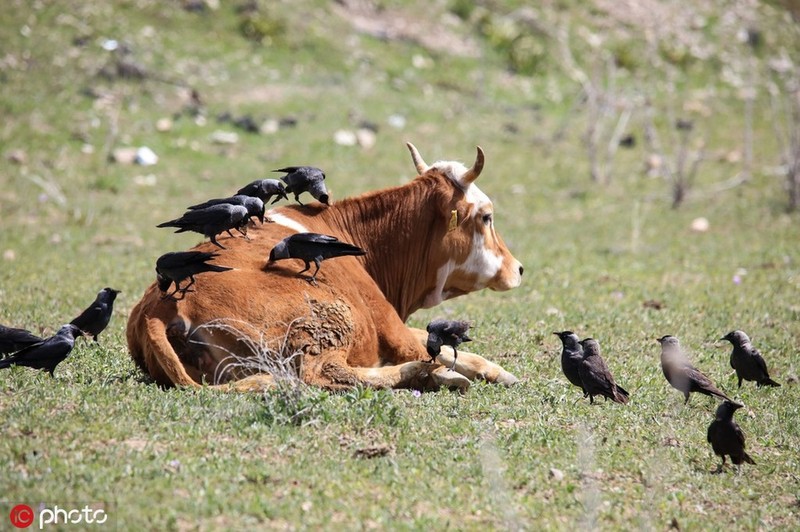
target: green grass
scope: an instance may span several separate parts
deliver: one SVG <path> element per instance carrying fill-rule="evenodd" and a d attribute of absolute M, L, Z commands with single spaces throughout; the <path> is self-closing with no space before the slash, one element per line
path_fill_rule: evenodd
<path fill-rule="evenodd" d="M 272 3 L 268 12 L 292 30 L 260 46 L 241 36 L 233 6 L 195 15 L 168 3 L 146 1 L 30 3 L 19 0 L 0 14 L 0 39 L 5 57 L 0 68 L 0 155 L 23 149 L 25 164 L 3 163 L 0 174 L 0 323 L 51 333 L 82 310 L 104 285 L 123 290 L 100 346 L 81 341 L 54 378 L 23 368 L 0 372 L 0 491 L 3 503 L 106 503 L 118 529 L 321 528 L 665 529 L 674 518 L 683 529 L 783 529 L 796 527 L 799 497 L 797 349 L 800 338 L 800 225 L 796 214 L 787 214 L 767 96 L 759 92 L 754 176 L 744 185 L 714 193 L 714 186 L 739 172 L 741 167 L 712 156 L 701 165 L 696 187 L 680 210 L 670 208 L 669 187 L 663 180 L 644 176 L 641 116 L 630 124 L 640 143 L 618 155 L 613 182 L 603 187 L 591 183 L 581 138 L 585 125 L 581 110 L 569 121 L 564 140 L 551 142 L 578 90 L 552 60 L 532 79 L 510 75 L 504 58 L 479 38 L 482 58 L 453 57 L 415 42 L 359 35 L 323 1 Z M 279 166 L 306 161 L 326 169 L 335 198 L 398 184 L 414 174 L 404 141 L 413 140 L 426 159 L 472 160 L 476 143 L 488 154 L 480 186 L 495 200 L 497 228 L 526 269 L 522 287 L 509 293 L 480 292 L 413 315 L 409 325 L 422 327 L 433 317 L 454 316 L 474 321 L 472 350 L 499 363 L 523 380 L 511 389 L 476 383 L 466 395 L 356 390 L 338 395 L 310 390 L 301 395 L 302 420 L 286 394 L 222 395 L 206 390 L 162 390 L 140 375 L 128 357 L 124 331 L 127 315 L 153 277 L 154 261 L 163 252 L 189 248 L 199 239 L 154 228 L 192 203 L 225 194 Z M 713 380 L 748 405 L 737 416 L 757 465 L 712 476 L 717 463 L 704 436 L 716 403 L 694 396 L 687 407 L 661 376 L 656 337 L 674 333 Z M 710 117 L 692 116 L 706 136 L 708 153 L 727 153 L 742 148 L 742 108 L 735 91 L 719 80 L 720 57 L 678 71 L 681 99 L 658 93 L 655 105 L 663 110 L 711 83 Z M 633 396 L 629 406 L 585 403 L 560 373 L 558 339 L 550 332 L 567 328 L 599 340 L 610 368 Z M 182 110 L 182 89 L 156 81 L 106 81 L 94 75 L 108 58 L 98 43 L 104 38 L 124 39 L 149 71 L 196 86 L 208 109 L 206 126 L 182 116 L 168 133 L 157 133 L 154 122 Z M 749 332 L 782 388 L 737 390 L 728 363 L 729 347 L 715 340 L 735 327 Z M 270 118 L 296 117 L 299 124 L 273 135 L 240 134 L 233 147 L 210 144 L 217 113 Z M 114 120 L 118 128 L 115 146 L 149 146 L 161 157 L 159 164 L 148 168 L 107 163 L 104 150 Z M 773 9 L 760 7 L 760 27 L 772 27 L 759 58 L 798 45 Z M 354 129 L 362 118 L 380 125 L 376 145 L 369 151 L 333 144 L 336 129 Z M 596 8 L 567 1 L 540 12 L 544 20 L 568 20 L 572 26 L 597 23 Z M 381 6 L 423 23 L 438 22 L 444 4 L 381 2 Z M 715 18 L 703 31 L 715 46 L 743 54 Z M 473 25 L 441 25 L 455 36 L 475 36 Z M 702 215 L 711 223 L 707 233 L 691 232 L 691 220 Z M 86 87 L 111 96 L 107 107 L 84 95 Z M 632 84 L 660 73 L 635 71 L 620 82 Z M 391 114 L 403 114 L 408 125 L 397 131 L 386 122 Z M 155 174 L 155 187 L 136 185 L 136 177 Z M 414 54 L 431 60 L 429 69 L 412 67 Z M 37 184 L 56 183 L 64 202 Z M 660 114 L 657 123 L 667 141 L 669 121 Z M 642 43 L 629 27 L 626 45 Z M 662 303 L 660 311 L 643 306 L 649 299 Z M 86 46 L 72 45 L 75 37 L 89 37 Z"/>

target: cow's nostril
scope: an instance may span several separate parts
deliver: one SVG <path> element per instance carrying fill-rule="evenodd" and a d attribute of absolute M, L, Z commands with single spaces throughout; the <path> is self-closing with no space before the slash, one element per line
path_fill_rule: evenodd
<path fill-rule="evenodd" d="M 519 274 L 522 275 L 524 271 L 524 268 L 521 264 L 519 267 Z"/>

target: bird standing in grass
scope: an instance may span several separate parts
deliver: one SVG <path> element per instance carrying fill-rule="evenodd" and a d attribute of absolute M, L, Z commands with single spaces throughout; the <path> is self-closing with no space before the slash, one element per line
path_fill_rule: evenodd
<path fill-rule="evenodd" d="M 211 242 L 222 249 L 227 249 L 216 240 L 216 235 L 226 231 L 232 237 L 230 230 L 237 229 L 244 233 L 243 229 L 245 228 L 249 218 L 248 210 L 243 206 L 224 203 L 210 206 L 204 209 L 188 210 L 182 217 L 159 224 L 157 227 L 178 227 L 177 233 L 192 231 L 202 234 L 210 238 Z"/>
<path fill-rule="evenodd" d="M 0 369 L 4 369 L 14 365 L 24 366 L 36 369 L 47 370 L 53 378 L 56 366 L 66 359 L 74 347 L 75 338 L 83 333 L 76 325 L 66 324 L 53 336 L 31 345 L 0 361 Z"/>
<path fill-rule="evenodd" d="M 579 374 L 579 368 L 583 360 L 583 347 L 580 342 L 579 338 L 573 331 L 564 331 L 560 332 L 553 332 L 562 340 L 561 363 L 562 370 L 569 382 L 578 387 L 583 391 L 584 397 L 588 395 L 584 387 Z"/>
<path fill-rule="evenodd" d="M 18 351 L 28 346 L 42 341 L 43 339 L 33 334 L 29 331 L 25 329 L 9 327 L 0 325 L 0 355 L 6 354 Z"/>
<path fill-rule="evenodd" d="M 282 199 L 288 199 L 283 183 L 276 179 L 261 179 L 254 181 L 237 191 L 237 195 L 245 195 L 260 198 L 264 204 L 268 203 L 271 198 L 276 197 L 272 202 L 272 205 Z"/>
<path fill-rule="evenodd" d="M 218 253 L 193 251 L 185 252 L 172 252 L 164 254 L 157 259 L 156 266 L 157 280 L 159 289 L 163 294 L 162 299 L 172 298 L 179 291 L 182 299 L 195 282 L 194 275 L 206 272 L 222 272 L 232 270 L 233 268 L 212 264 L 208 262 L 217 257 Z M 180 283 L 187 278 L 191 280 L 185 287 L 181 288 Z M 174 281 L 175 289 L 172 293 L 166 293 Z"/>
<path fill-rule="evenodd" d="M 311 262 L 315 262 L 316 268 L 315 273 L 306 279 L 316 287 L 316 276 L 319 271 L 321 262 L 326 259 L 344 256 L 356 256 L 365 255 L 366 251 L 354 245 L 340 241 L 332 236 L 307 232 L 291 235 L 278 242 L 270 252 L 268 264 L 272 263 L 278 260 L 291 258 L 303 260 L 306 267 L 298 273 L 298 277 L 309 270 Z"/>
<path fill-rule="evenodd" d="M 722 458 L 722 462 L 716 472 L 721 472 L 726 462 L 725 455 L 730 456 L 732 463 L 738 466 L 744 462 L 755 465 L 755 461 L 745 452 L 745 437 L 740 427 L 733 419 L 734 412 L 744 405 L 729 401 L 725 401 L 717 407 L 714 421 L 708 426 L 707 439 L 712 446 L 713 452 Z"/>
<path fill-rule="evenodd" d="M 617 403 L 626 404 L 629 400 L 629 395 L 627 391 L 616 384 L 613 376 L 600 354 L 600 345 L 594 338 L 587 338 L 579 342 L 583 348 L 583 358 L 579 368 L 579 374 L 584 391 L 589 395 L 592 404 L 594 395 L 601 395 Z"/>
<path fill-rule="evenodd" d="M 461 343 L 472 341 L 467 335 L 470 326 L 470 322 L 459 320 L 450 320 L 438 319 L 430 322 L 427 327 L 428 336 L 426 344 L 427 353 L 431 356 L 431 362 L 435 362 L 436 357 L 440 355 L 442 345 L 448 345 L 454 350 L 454 358 L 451 370 L 455 369 L 457 358 L 457 348 Z"/>
<path fill-rule="evenodd" d="M 304 192 L 307 192 L 320 202 L 327 205 L 329 202 L 329 195 L 324 183 L 325 175 L 319 168 L 308 166 L 292 166 L 274 170 L 274 172 L 283 172 L 288 174 L 280 179 L 286 183 L 285 193 L 294 193 L 296 202 L 302 205 L 299 199 L 299 195 Z"/>
<path fill-rule="evenodd" d="M 94 341 L 97 342 L 99 334 L 106 328 L 110 321 L 113 310 L 113 305 L 116 298 L 120 291 L 107 287 L 99 291 L 94 302 L 77 317 L 70 322 L 80 329 L 85 335 L 93 337 Z"/>
<path fill-rule="evenodd" d="M 691 391 L 733 402 L 729 397 L 722 392 L 698 369 L 691 364 L 681 348 L 679 340 L 675 337 L 670 335 L 666 335 L 656 340 L 661 344 L 661 366 L 665 377 L 672 386 L 683 393 L 687 404 Z"/>
<path fill-rule="evenodd" d="M 756 381 L 758 387 L 765 386 L 777 387 L 781 385 L 770 378 L 767 368 L 766 363 L 759 350 L 753 346 L 747 334 L 740 330 L 735 330 L 723 336 L 720 340 L 728 340 L 733 346 L 733 350 L 731 354 L 730 361 L 731 366 L 736 372 L 738 380 L 738 387 L 740 388 L 743 380 L 752 381 Z"/>

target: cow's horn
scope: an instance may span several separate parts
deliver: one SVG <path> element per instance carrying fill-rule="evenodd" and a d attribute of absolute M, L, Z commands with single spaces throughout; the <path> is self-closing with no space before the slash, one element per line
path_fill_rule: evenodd
<path fill-rule="evenodd" d="M 417 171 L 420 175 L 424 174 L 429 168 L 422 158 L 417 149 L 412 143 L 408 142 L 406 144 L 411 154 L 413 162 Z"/>
<path fill-rule="evenodd" d="M 461 180 L 464 185 L 470 184 L 477 179 L 482 171 L 484 164 L 484 153 L 481 147 L 477 145 L 477 154 L 475 162 L 472 167 L 465 173 Z"/>

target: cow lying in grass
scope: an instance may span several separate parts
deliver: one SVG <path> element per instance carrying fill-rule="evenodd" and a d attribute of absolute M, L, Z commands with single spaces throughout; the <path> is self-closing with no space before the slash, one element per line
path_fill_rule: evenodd
<path fill-rule="evenodd" d="M 333 389 L 363 385 L 381 388 L 435 389 L 441 386 L 466 389 L 473 378 L 511 385 L 518 379 L 499 366 L 475 354 L 460 352 L 453 372 L 448 369 L 453 363 L 453 351 L 445 347 L 433 365 L 425 349 L 426 332 L 407 327 L 404 322 L 415 311 L 482 288 L 503 291 L 519 286 L 523 269 L 494 230 L 491 200 L 474 185 L 485 164 L 481 148 L 471 169 L 457 162 L 440 162 L 427 166 L 413 145 L 408 145 L 419 176 L 408 184 L 326 204 L 280 206 L 267 214 L 271 222 L 250 229 L 250 241 L 238 238 L 225 239 L 226 250 L 219 250 L 206 241 L 193 249 L 219 252 L 215 263 L 235 268 L 220 274 L 198 275 L 193 291 L 181 300 L 164 299 L 154 282 L 130 314 L 127 330 L 128 347 L 136 364 L 162 386 L 198 386 L 205 383 L 235 390 L 263 389 L 274 384 L 275 375 L 255 369 L 258 358 L 295 356 L 297 375 L 306 383 Z M 339 258 L 326 262 L 317 279 L 318 288 L 296 276 L 297 266 L 293 260 L 267 264 L 267 256 L 278 241 L 295 232 L 312 232 L 332 235 L 367 250 L 366 256 Z"/>

